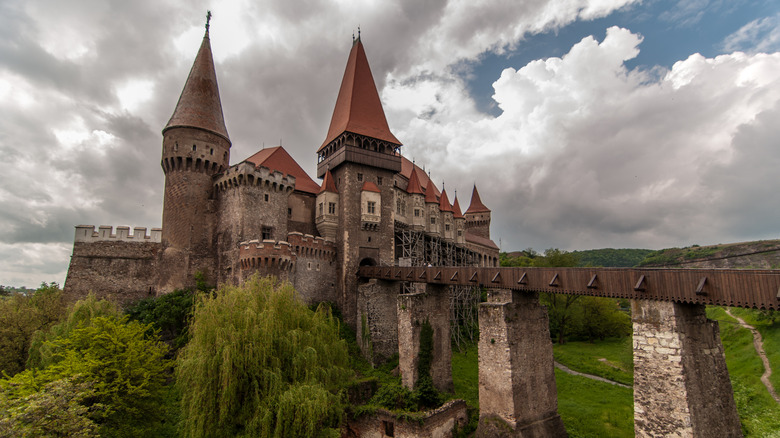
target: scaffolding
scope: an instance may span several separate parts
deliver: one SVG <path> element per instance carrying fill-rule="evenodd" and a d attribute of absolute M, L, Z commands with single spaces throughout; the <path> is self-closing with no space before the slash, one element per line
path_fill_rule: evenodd
<path fill-rule="evenodd" d="M 397 259 L 396 264 L 400 266 L 477 266 L 479 258 L 477 253 L 453 242 L 444 240 L 437 236 L 406 228 L 396 227 L 395 238 Z M 458 349 L 465 344 L 476 342 L 478 334 L 478 307 L 481 296 L 481 291 L 478 287 L 464 286 L 450 286 L 450 314 L 452 341 Z M 415 282 L 402 282 L 401 293 L 406 294 L 417 292 Z"/>

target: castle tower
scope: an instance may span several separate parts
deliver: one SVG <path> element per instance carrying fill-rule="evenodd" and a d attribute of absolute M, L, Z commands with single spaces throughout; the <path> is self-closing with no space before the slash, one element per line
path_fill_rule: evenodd
<path fill-rule="evenodd" d="M 201 272 L 210 279 L 215 269 L 214 241 L 215 217 L 212 192 L 212 177 L 228 167 L 231 143 L 225 126 L 209 38 L 209 14 L 203 40 L 172 116 L 163 130 L 162 166 L 165 176 L 162 243 L 164 247 L 158 293 L 166 293 L 178 288 L 194 285 L 194 273 Z"/>
<path fill-rule="evenodd" d="M 464 215 L 466 220 L 466 228 L 467 232 L 486 239 L 490 239 L 491 210 L 486 207 L 482 202 L 476 187 L 474 184 L 471 201 L 469 207 Z"/>
<path fill-rule="evenodd" d="M 411 218 L 411 226 L 413 230 L 420 231 L 424 230 L 426 225 L 425 203 L 424 200 L 425 196 L 419 178 L 415 169 L 413 167 L 407 188 L 407 192 L 410 196 L 412 213 Z"/>
<path fill-rule="evenodd" d="M 355 273 L 360 265 L 392 264 L 394 260 L 394 232 L 393 209 L 395 204 L 393 180 L 395 174 L 401 171 L 400 142 L 390 131 L 372 75 L 361 40 L 359 38 L 353 42 L 326 138 L 317 152 L 318 158 L 317 176 L 322 178 L 330 170 L 339 194 L 338 213 L 338 230 L 336 234 L 338 289 L 341 295 L 340 302 L 345 321 L 355 329 L 361 313 L 357 303 L 357 280 Z"/>
<path fill-rule="evenodd" d="M 446 241 L 454 241 L 455 230 L 454 215 L 453 207 L 449 202 L 445 189 L 443 189 L 440 197 L 439 208 L 441 215 L 441 234 Z"/>
<path fill-rule="evenodd" d="M 427 232 L 433 235 L 438 235 L 439 233 L 440 218 L 439 201 L 435 193 L 435 188 L 431 179 L 429 179 L 425 192 L 426 216 L 428 219 L 426 222 L 426 228 Z"/>

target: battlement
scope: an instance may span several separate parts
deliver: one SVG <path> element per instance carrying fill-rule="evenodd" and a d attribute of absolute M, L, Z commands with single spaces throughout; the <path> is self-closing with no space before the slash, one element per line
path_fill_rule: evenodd
<path fill-rule="evenodd" d="M 292 246 L 286 241 L 263 240 L 261 241 L 256 239 L 239 243 L 239 258 L 242 269 L 257 269 L 261 268 L 270 269 L 291 270 L 297 258 L 292 251 Z"/>
<path fill-rule="evenodd" d="M 335 243 L 318 236 L 317 237 L 307 234 L 303 234 L 299 232 L 290 232 L 288 236 L 287 240 L 294 249 L 295 254 L 299 257 L 308 257 L 319 258 L 330 261 L 335 259 L 336 251 Z"/>
<path fill-rule="evenodd" d="M 243 186 L 259 186 L 274 191 L 289 192 L 295 189 L 295 177 L 291 175 L 286 176 L 282 173 L 278 171 L 271 171 L 268 167 L 258 166 L 247 162 L 243 162 L 236 165 L 229 167 L 225 172 L 218 176 L 214 186 L 216 191 L 224 191 L 236 187 Z"/>
<path fill-rule="evenodd" d="M 162 228 L 151 228 L 150 235 L 146 235 L 147 227 L 135 227 L 130 235 L 130 227 L 126 226 L 116 226 L 116 234 L 113 233 L 113 226 L 100 225 L 97 232 L 94 225 L 79 225 L 75 227 L 75 237 L 74 242 L 87 242 L 116 241 L 146 243 L 161 243 Z"/>

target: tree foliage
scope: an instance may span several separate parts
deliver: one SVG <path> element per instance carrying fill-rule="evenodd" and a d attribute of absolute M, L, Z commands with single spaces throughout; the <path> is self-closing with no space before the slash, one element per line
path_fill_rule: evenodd
<path fill-rule="evenodd" d="M 161 339 L 171 345 L 174 350 L 178 350 L 186 344 L 188 339 L 188 327 L 196 295 L 203 291 L 177 290 L 173 292 L 157 297 L 148 298 L 140 301 L 125 311 L 131 320 L 136 320 L 142 323 L 150 325 L 160 332 Z"/>
<path fill-rule="evenodd" d="M 101 436 L 140 436 L 161 428 L 162 401 L 165 394 L 165 384 L 169 374 L 170 363 L 164 357 L 169 347 L 157 340 L 156 332 L 150 334 L 148 326 L 114 315 L 98 316 L 94 313 L 110 312 L 110 306 L 87 300 L 92 303 L 74 307 L 64 322 L 51 330 L 60 336 L 49 336 L 42 344 L 37 366 L 28 369 L 7 380 L 0 381 L 0 389 L 6 402 L 11 403 L 26 398 L 32 400 L 45 397 L 47 384 L 70 378 L 75 385 L 88 384 L 92 391 L 88 397 L 81 401 L 87 408 L 102 407 L 90 411 L 90 418 L 99 425 Z"/>
<path fill-rule="evenodd" d="M 56 283 L 42 283 L 41 287 L 30 295 L 16 294 L 0 299 L 0 370 L 3 374 L 11 376 L 24 370 L 28 357 L 28 353 L 33 335 L 37 331 L 46 329 L 61 319 L 65 310 L 63 303 L 61 291 Z"/>
<path fill-rule="evenodd" d="M 264 437 L 313 436 L 333 434 L 343 415 L 345 386 L 353 376 L 349 363 L 346 343 L 339 338 L 339 324 L 325 305 L 312 312 L 300 301 L 289 283 L 278 284 L 275 279 L 255 277 L 238 287 L 224 286 L 215 293 L 200 298 L 196 304 L 190 327 L 190 340 L 179 356 L 176 376 L 182 396 L 183 435 L 190 437 L 252 436 Z"/>

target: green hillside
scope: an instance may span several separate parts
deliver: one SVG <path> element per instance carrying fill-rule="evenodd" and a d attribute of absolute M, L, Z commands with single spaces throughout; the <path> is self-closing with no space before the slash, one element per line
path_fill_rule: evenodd
<path fill-rule="evenodd" d="M 579 266 L 608 267 L 632 267 L 636 266 L 645 259 L 647 255 L 655 251 L 647 249 L 621 249 L 605 248 L 603 249 L 598 249 L 578 251 L 572 251 L 579 259 Z"/>

